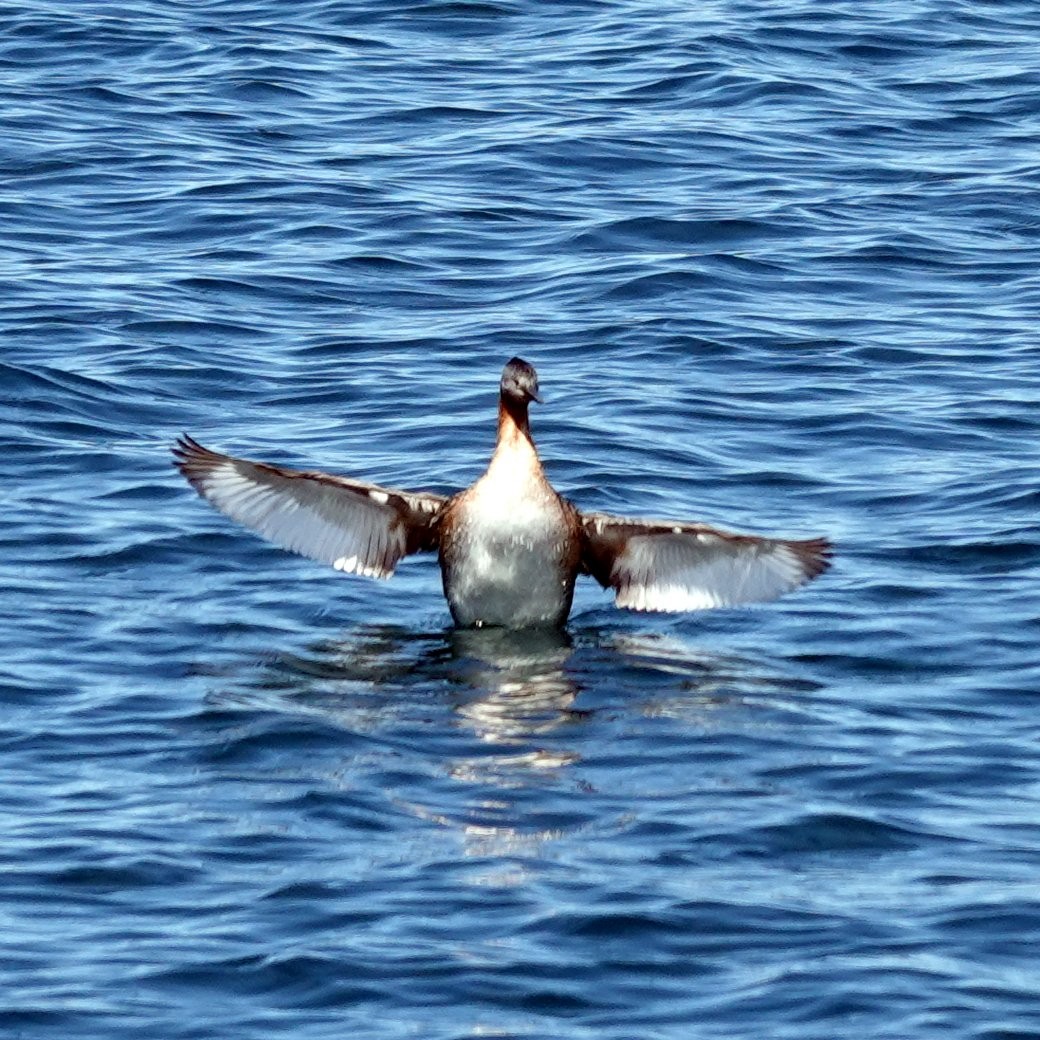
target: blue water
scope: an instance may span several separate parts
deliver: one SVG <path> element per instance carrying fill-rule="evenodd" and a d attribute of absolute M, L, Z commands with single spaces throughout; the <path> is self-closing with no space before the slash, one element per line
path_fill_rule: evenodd
<path fill-rule="evenodd" d="M 1031 0 L 481 2 L 278 0 L 51 2 L 0 6 L 0 755 L 0 1032 L 4 1037 L 193 1040 L 387 1038 L 1014 1040 L 1040 1037 L 1040 546 L 1037 452 L 1040 429 L 1040 6 Z M 497 373 L 513 353 L 537 364 L 548 403 L 534 414 L 535 434 L 557 487 L 584 507 L 837 541 L 836 567 L 814 585 L 772 606 L 667 618 L 619 612 L 598 587 L 582 587 L 566 638 L 451 634 L 433 560 L 407 561 L 388 585 L 349 578 L 271 548 L 209 510 L 169 467 L 168 444 L 183 429 L 222 450 L 414 488 L 456 489 L 480 473 L 491 445 Z"/>

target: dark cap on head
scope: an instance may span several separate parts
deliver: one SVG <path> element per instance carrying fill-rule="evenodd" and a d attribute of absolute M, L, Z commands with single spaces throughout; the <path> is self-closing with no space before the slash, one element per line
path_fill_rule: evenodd
<path fill-rule="evenodd" d="M 533 366 L 519 357 L 513 357 L 505 366 L 501 380 L 501 395 L 526 404 L 530 399 L 542 404 L 542 399 L 539 394 L 538 376 Z"/>

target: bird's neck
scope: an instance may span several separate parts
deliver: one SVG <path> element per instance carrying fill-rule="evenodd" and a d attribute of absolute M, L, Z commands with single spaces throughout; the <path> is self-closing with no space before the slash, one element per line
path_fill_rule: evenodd
<path fill-rule="evenodd" d="M 497 440 L 495 450 L 488 471 L 509 468 L 519 474 L 525 472 L 540 475 L 542 471 L 540 461 L 530 433 L 527 402 L 518 402 L 502 395 L 499 402 Z"/>

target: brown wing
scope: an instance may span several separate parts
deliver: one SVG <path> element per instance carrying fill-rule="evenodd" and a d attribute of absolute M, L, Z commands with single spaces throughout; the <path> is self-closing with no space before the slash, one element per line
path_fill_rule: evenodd
<path fill-rule="evenodd" d="M 400 559 L 407 554 L 434 548 L 434 523 L 446 499 L 433 493 L 411 493 L 317 472 L 305 472 L 237 458 L 209 450 L 185 434 L 174 447 L 175 465 L 201 496 L 226 515 L 278 545 L 341 570 L 378 578 L 390 577 Z"/>
<path fill-rule="evenodd" d="M 822 573 L 828 567 L 832 548 L 825 538 L 795 541 L 732 533 L 699 524 L 634 519 L 598 514 L 582 514 L 583 548 L 582 567 L 604 587 L 615 589 L 617 606 L 646 611 L 685 611 L 768 601 L 794 589 Z"/>

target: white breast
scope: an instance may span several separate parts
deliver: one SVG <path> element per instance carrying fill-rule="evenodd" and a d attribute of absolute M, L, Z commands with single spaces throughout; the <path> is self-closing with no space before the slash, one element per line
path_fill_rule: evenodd
<path fill-rule="evenodd" d="M 569 610 L 574 578 L 566 566 L 569 531 L 564 506 L 539 478 L 515 479 L 515 473 L 491 471 L 473 486 L 461 502 L 441 555 L 446 597 L 456 622 L 463 625 L 497 625 L 520 627 L 561 623 Z"/>

